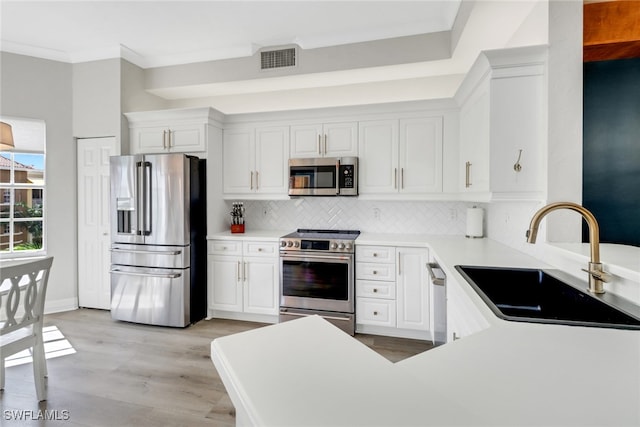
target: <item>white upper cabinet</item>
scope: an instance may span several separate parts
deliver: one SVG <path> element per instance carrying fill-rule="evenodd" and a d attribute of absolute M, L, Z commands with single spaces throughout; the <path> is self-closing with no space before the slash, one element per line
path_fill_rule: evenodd
<path fill-rule="evenodd" d="M 347 122 L 339 123 L 316 123 L 296 125 L 291 126 L 291 143 L 290 158 L 296 158 L 331 157 L 358 156 L 358 126 L 357 122 Z"/>
<path fill-rule="evenodd" d="M 200 153 L 198 152 L 206 152 L 207 142 L 213 132 L 211 127 L 222 127 L 214 120 L 215 110 L 208 108 L 200 108 L 124 113 L 129 122 L 130 134 L 130 145 L 129 150 L 131 154 L 186 152 Z"/>
<path fill-rule="evenodd" d="M 400 140 L 399 166 L 400 170 L 399 191 L 403 193 L 413 194 L 436 193 L 442 191 L 442 117 L 427 117 L 423 118 L 400 119 L 399 125 L 400 135 Z"/>
<path fill-rule="evenodd" d="M 233 198 L 239 195 L 247 195 L 251 198 L 260 198 L 266 195 L 273 197 L 288 196 L 288 166 L 287 162 L 289 149 L 289 126 L 275 126 L 255 127 L 251 126 L 246 127 L 225 129 L 223 136 L 223 185 L 225 197 Z"/>
<path fill-rule="evenodd" d="M 224 193 L 236 193 L 240 194 L 251 193 L 253 190 L 253 176 L 255 169 L 255 133 L 253 128 L 246 129 L 225 129 L 223 133 L 223 167 L 224 169 L 223 182 Z"/>
<path fill-rule="evenodd" d="M 442 192 L 442 183 L 443 117 L 411 117 L 405 118 L 359 122 L 359 194 L 364 195 L 405 195 L 420 196 Z"/>
<path fill-rule="evenodd" d="M 395 194 L 398 190 L 397 173 L 399 149 L 398 120 L 380 120 L 359 122 L 359 194 Z"/>
<path fill-rule="evenodd" d="M 545 177 L 546 163 L 544 159 L 547 145 L 546 96 L 546 74 L 547 48 L 543 46 L 528 47 L 483 52 L 467 76 L 456 96 L 460 106 L 460 131 L 459 188 L 463 199 L 476 201 L 503 200 L 542 200 L 545 196 Z"/>

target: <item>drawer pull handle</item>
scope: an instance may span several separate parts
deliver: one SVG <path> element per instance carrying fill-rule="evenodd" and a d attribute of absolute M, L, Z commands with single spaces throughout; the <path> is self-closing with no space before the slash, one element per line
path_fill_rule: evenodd
<path fill-rule="evenodd" d="M 377 275 L 377 271 L 375 270 L 371 273 L 373 273 L 373 275 Z"/>
<path fill-rule="evenodd" d="M 263 249 L 262 248 L 258 248 L 258 252 L 262 252 Z"/>
<path fill-rule="evenodd" d="M 378 314 L 377 310 L 376 312 L 375 310 L 373 313 L 374 316 L 377 316 Z"/>
<path fill-rule="evenodd" d="M 373 290 L 374 293 L 377 293 L 378 291 L 377 287 L 376 289 L 375 287 Z"/>
<path fill-rule="evenodd" d="M 373 257 L 377 257 L 379 255 L 377 253 L 373 253 Z"/>

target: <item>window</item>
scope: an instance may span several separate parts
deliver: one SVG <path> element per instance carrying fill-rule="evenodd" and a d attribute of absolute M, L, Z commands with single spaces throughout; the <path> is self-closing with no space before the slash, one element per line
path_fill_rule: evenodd
<path fill-rule="evenodd" d="M 0 151 L 0 192 L 2 196 L 0 200 L 0 257 L 6 257 L 32 255 L 39 255 L 46 249 L 44 232 L 45 226 L 45 122 L 38 120 L 4 118 L 0 120 L 11 125 L 15 147 L 12 151 Z"/>

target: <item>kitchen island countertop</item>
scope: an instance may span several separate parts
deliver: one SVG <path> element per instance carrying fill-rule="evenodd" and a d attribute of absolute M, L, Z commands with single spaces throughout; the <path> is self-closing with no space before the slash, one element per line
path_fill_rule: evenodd
<path fill-rule="evenodd" d="M 640 425 L 640 331 L 510 322 L 496 318 L 464 281 L 465 290 L 491 323 L 487 329 L 394 364 L 322 319 L 314 316 L 216 339 L 211 343 L 211 356 L 236 408 L 238 425 L 283 426 L 321 426 L 536 425 Z M 412 245 L 428 247 L 448 275 L 463 281 L 453 266 L 459 264 L 547 267 L 542 262 L 489 239 L 467 239 L 463 237 L 367 235 L 363 233 L 356 244 Z"/>

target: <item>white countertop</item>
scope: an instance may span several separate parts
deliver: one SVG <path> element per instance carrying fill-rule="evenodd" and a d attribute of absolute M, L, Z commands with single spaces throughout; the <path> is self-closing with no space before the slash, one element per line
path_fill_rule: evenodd
<path fill-rule="evenodd" d="M 233 233 L 229 230 L 214 233 L 207 235 L 207 240 L 220 239 L 226 239 L 230 240 L 233 239 L 256 240 L 270 240 L 268 241 L 276 240 L 283 236 L 292 232 L 292 230 L 252 230 L 248 229 L 243 233 Z"/>
<path fill-rule="evenodd" d="M 394 364 L 319 317 L 304 318 L 214 340 L 211 348 L 212 358 L 237 409 L 239 423 L 266 426 L 321 426 L 534 425 L 640 425 L 640 331 L 510 322 L 497 319 L 453 267 L 458 264 L 546 267 L 542 262 L 489 239 L 467 239 L 463 237 L 380 235 L 362 233 L 356 244 L 428 246 L 448 276 L 453 275 L 491 323 L 488 329 L 436 348 Z"/>

